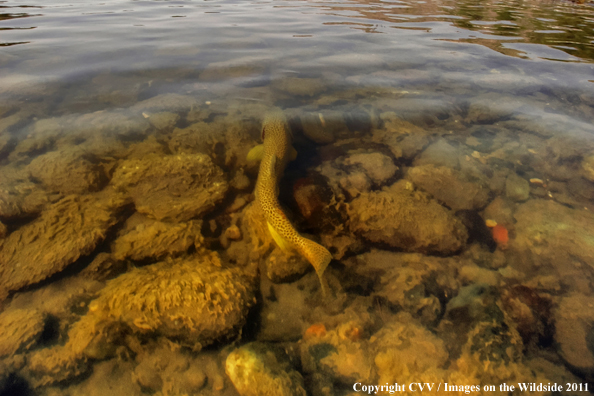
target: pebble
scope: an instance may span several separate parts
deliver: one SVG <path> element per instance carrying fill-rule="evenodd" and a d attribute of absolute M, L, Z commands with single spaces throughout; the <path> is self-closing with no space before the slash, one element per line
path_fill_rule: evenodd
<path fill-rule="evenodd" d="M 225 236 L 229 239 L 233 240 L 237 240 L 241 239 L 241 232 L 238 226 L 236 225 L 232 225 L 226 229 L 225 232 Z"/>

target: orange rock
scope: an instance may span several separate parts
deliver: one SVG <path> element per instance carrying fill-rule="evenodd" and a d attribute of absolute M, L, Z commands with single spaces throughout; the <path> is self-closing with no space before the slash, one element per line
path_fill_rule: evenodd
<path fill-rule="evenodd" d="M 497 242 L 498 246 L 504 249 L 506 248 L 509 240 L 508 231 L 503 225 L 499 224 L 496 224 L 492 229 L 492 231 L 493 239 Z"/>
<path fill-rule="evenodd" d="M 312 325 L 305 331 L 304 338 L 312 338 L 316 337 L 317 338 L 322 337 L 326 335 L 326 330 L 325 325 L 320 323 L 317 323 Z"/>

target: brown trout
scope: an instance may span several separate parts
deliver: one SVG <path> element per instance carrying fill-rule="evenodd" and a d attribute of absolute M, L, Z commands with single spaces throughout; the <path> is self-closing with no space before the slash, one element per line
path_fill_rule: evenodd
<path fill-rule="evenodd" d="M 248 159 L 252 160 L 261 159 L 255 193 L 255 200 L 262 210 L 266 219 L 268 228 L 275 242 L 283 251 L 288 252 L 296 251 L 310 262 L 316 271 L 321 283 L 323 293 L 327 296 L 327 285 L 322 275 L 332 258 L 330 252 L 324 247 L 300 235 L 290 222 L 280 206 L 278 199 L 278 183 L 287 164 L 296 157 L 297 153 L 292 146 L 292 136 L 285 115 L 279 110 L 267 114 L 263 120 L 262 136 L 263 144 L 255 147 L 248 153 Z"/>

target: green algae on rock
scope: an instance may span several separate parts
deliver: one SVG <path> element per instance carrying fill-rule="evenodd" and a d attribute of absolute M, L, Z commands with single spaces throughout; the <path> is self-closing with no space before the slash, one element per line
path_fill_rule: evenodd
<path fill-rule="evenodd" d="M 112 184 L 117 188 L 127 191 L 134 201 L 138 211 L 158 220 L 163 221 L 185 221 L 201 215 L 213 208 L 215 204 L 222 200 L 228 188 L 228 183 L 222 170 L 214 164 L 209 156 L 204 154 L 180 154 L 167 156 L 150 155 L 140 159 L 130 159 L 122 162 L 116 170 L 112 179 Z"/>

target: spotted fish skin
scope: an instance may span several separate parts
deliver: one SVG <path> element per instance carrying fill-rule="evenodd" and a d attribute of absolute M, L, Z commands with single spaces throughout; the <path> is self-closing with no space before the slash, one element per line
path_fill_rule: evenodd
<path fill-rule="evenodd" d="M 300 235 L 289 221 L 280 206 L 278 199 L 278 182 L 287 164 L 295 153 L 292 145 L 292 136 L 285 115 L 279 110 L 266 114 L 263 123 L 262 138 L 264 147 L 255 192 L 256 203 L 261 207 L 272 235 L 281 249 L 286 250 L 287 246 L 281 246 L 286 243 L 309 261 L 315 269 L 320 279 L 324 293 L 326 294 L 326 284 L 322 275 L 332 258 L 330 252 L 324 247 Z M 279 244 L 278 235 L 282 240 Z M 276 231 L 277 236 L 273 235 Z"/>

